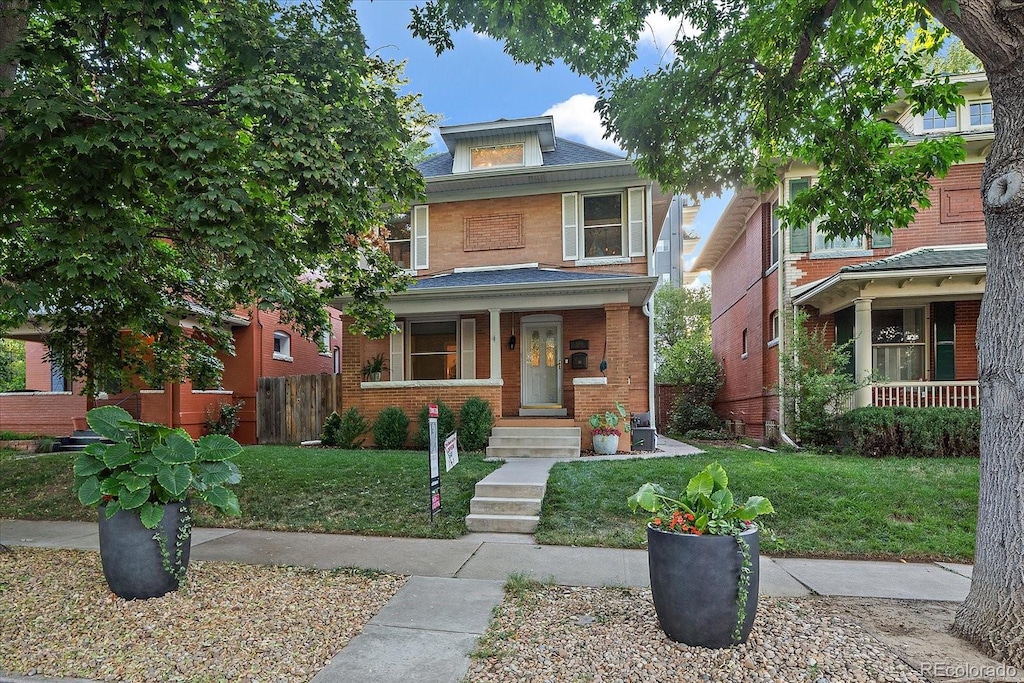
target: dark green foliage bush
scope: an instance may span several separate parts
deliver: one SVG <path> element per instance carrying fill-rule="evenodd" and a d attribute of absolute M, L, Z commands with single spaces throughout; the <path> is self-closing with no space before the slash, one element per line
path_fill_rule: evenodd
<path fill-rule="evenodd" d="M 456 430 L 456 419 L 454 411 L 438 398 L 434 402 L 438 407 L 438 434 L 439 448 L 446 437 Z M 419 414 L 419 430 L 414 434 L 413 443 L 414 447 L 423 450 L 427 450 L 429 439 L 429 405 L 424 405 Z"/>
<path fill-rule="evenodd" d="M 348 409 L 343 416 L 339 416 L 336 412 L 332 412 L 325 422 L 321 436 L 321 444 L 326 447 L 346 449 L 360 448 L 366 439 L 360 437 L 369 430 L 369 423 L 355 406 Z"/>
<path fill-rule="evenodd" d="M 976 409 L 944 408 L 865 407 L 849 411 L 840 420 L 836 446 L 843 451 L 871 457 L 980 457 L 980 411 Z"/>
<path fill-rule="evenodd" d="M 373 428 L 374 441 L 378 448 L 387 450 L 404 449 L 408 437 L 409 419 L 401 408 L 396 406 L 391 406 L 380 412 Z"/>
<path fill-rule="evenodd" d="M 724 424 L 711 407 L 710 403 L 713 399 L 713 395 L 708 397 L 709 392 L 702 391 L 692 392 L 684 386 L 675 399 L 669 417 L 669 431 L 673 434 L 684 434 L 694 431 L 718 431 Z"/>
<path fill-rule="evenodd" d="M 230 436 L 241 423 L 240 413 L 245 404 L 245 400 L 234 403 L 220 401 L 216 409 L 208 407 L 206 411 L 206 419 L 204 423 L 207 434 L 218 434 Z"/>
<path fill-rule="evenodd" d="M 692 429 L 683 434 L 684 438 L 689 439 L 712 441 L 733 441 L 735 437 L 731 434 L 722 430 L 708 429 Z"/>
<path fill-rule="evenodd" d="M 481 451 L 485 449 L 488 441 L 490 432 L 495 422 L 495 418 L 492 408 L 488 402 L 478 397 L 470 397 L 463 405 L 459 412 L 459 447 L 466 451 Z"/>

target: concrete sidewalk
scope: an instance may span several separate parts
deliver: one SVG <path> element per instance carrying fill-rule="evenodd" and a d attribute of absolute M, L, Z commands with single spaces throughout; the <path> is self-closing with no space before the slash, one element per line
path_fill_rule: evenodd
<path fill-rule="evenodd" d="M 512 572 L 563 585 L 649 587 L 646 551 L 537 545 L 531 536 L 508 534 L 471 534 L 455 540 L 417 539 L 199 528 L 193 531 L 192 559 L 256 564 L 291 565 L 322 569 L 358 567 L 406 575 L 413 577 L 365 628 L 313 680 L 317 683 L 342 683 L 371 680 L 402 681 L 406 683 L 455 683 L 465 675 L 476 639 L 486 630 L 492 610 L 502 599 L 502 584 Z M 813 595 L 891 598 L 937 601 L 962 601 L 970 588 L 971 566 L 945 563 L 898 563 L 761 557 L 760 594 L 771 596 L 798 596 Z M 95 523 L 0 520 L 0 542 L 7 545 L 98 550 L 98 535 Z M 0 676 L 0 683 L 44 680 L 37 677 L 25 679 Z M 400 642 L 402 658 L 389 656 Z"/>

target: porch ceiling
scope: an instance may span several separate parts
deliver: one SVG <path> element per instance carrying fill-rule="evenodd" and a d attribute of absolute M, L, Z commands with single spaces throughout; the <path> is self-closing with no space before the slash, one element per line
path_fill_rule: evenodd
<path fill-rule="evenodd" d="M 927 248 L 914 250 L 876 261 L 844 268 L 833 276 L 795 289 L 793 304 L 813 306 L 826 315 L 845 308 L 859 298 L 885 299 L 892 302 L 935 301 L 982 297 L 984 292 L 987 267 L 987 249 L 982 245 L 969 245 L 956 248 Z"/>

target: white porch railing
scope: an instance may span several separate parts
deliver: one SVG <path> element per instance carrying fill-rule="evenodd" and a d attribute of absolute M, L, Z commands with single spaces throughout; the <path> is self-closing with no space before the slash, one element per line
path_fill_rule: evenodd
<path fill-rule="evenodd" d="M 977 381 L 962 381 L 960 382 L 891 382 L 872 385 L 872 401 L 874 406 L 939 407 L 979 408 L 978 385 Z"/>

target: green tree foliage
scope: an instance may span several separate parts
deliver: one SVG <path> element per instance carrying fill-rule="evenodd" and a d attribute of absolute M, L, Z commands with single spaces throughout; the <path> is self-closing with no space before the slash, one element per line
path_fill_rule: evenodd
<path fill-rule="evenodd" d="M 26 385 L 25 364 L 25 346 L 23 341 L 8 339 L 0 339 L 0 392 L 6 392 L 24 389 Z"/>
<path fill-rule="evenodd" d="M 824 325 L 810 326 L 806 312 L 801 311 L 797 315 L 787 317 L 785 328 L 787 353 L 781 357 L 781 373 L 782 381 L 778 387 L 786 422 L 802 444 L 834 449 L 838 427 L 843 414 L 852 404 L 853 395 L 859 385 L 845 370 L 853 342 L 837 345 L 829 344 Z"/>
<path fill-rule="evenodd" d="M 710 287 L 704 286 L 694 288 L 677 286 L 667 283 L 658 287 L 654 296 L 654 323 L 655 345 L 657 350 L 667 349 L 680 340 L 686 338 L 710 338 L 711 314 L 711 296 Z"/>
<path fill-rule="evenodd" d="M 966 48 L 961 40 L 955 37 L 948 40 L 942 52 L 927 62 L 927 69 L 933 73 L 957 74 L 981 72 L 983 68 L 979 59 Z"/>
<path fill-rule="evenodd" d="M 989 248 L 986 282 L 977 335 L 981 404 L 981 483 L 976 556 L 971 591 L 958 613 L 953 629 L 997 657 L 1024 667 L 1024 585 L 1024 499 L 1020 495 L 1024 465 L 1019 444 L 1024 437 L 1024 345 L 1024 264 L 1019 257 L 1024 238 L 1024 8 L 1020 0 L 742 0 L 735 2 L 663 0 L 428 0 L 414 12 L 411 28 L 440 50 L 452 47 L 451 32 L 466 26 L 501 40 L 513 58 L 543 66 L 561 58 L 573 70 L 600 78 L 598 110 L 610 134 L 635 157 L 638 168 L 668 188 L 694 194 L 714 193 L 729 185 L 777 186 L 779 164 L 795 158 L 818 168 L 818 182 L 779 212 L 785 223 L 805 225 L 818 218 L 820 230 L 833 236 L 857 236 L 907 227 L 919 207 L 930 207 L 929 184 L 965 156 L 962 138 L 932 137 L 907 146 L 880 114 L 895 97 L 904 96 L 917 114 L 934 108 L 942 115 L 963 102 L 955 84 L 927 68 L 951 31 L 979 59 L 987 74 L 993 102 L 994 137 L 980 182 Z M 657 12 L 680 22 L 672 59 L 643 75 L 626 75 L 647 17 Z"/>
<path fill-rule="evenodd" d="M 188 376 L 207 378 L 221 369 L 213 351 L 231 347 L 223 319 L 235 309 L 276 308 L 311 339 L 328 325 L 324 304 L 337 295 L 351 295 L 355 329 L 379 337 L 389 332 L 394 320 L 382 302 L 404 282 L 374 235 L 394 206 L 405 207 L 422 192 L 422 180 L 407 155 L 423 122 L 416 98 L 400 98 L 401 66 L 367 54 L 364 39 L 348 2 L 279 3 L 272 0 L 88 1 L 74 3 L 0 2 L 0 145 L 0 331 L 33 320 L 48 331 L 48 344 L 68 376 L 93 378 L 100 387 L 138 373 L 152 385 Z"/>

